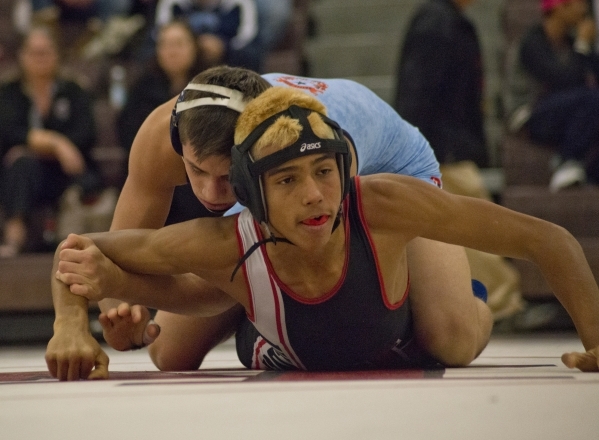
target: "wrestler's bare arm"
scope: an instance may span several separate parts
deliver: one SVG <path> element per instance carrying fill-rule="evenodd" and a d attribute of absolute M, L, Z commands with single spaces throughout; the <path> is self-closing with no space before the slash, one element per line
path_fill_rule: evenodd
<path fill-rule="evenodd" d="M 367 221 L 376 233 L 391 234 L 406 242 L 417 236 L 464 246 L 499 255 L 527 260 L 538 265 L 552 290 L 573 319 L 582 342 L 587 350 L 599 346 L 599 289 L 580 245 L 572 235 L 563 228 L 546 221 L 513 211 L 493 203 L 478 199 L 453 195 L 410 177 L 393 175 L 361 177 L 365 213 Z"/>
<path fill-rule="evenodd" d="M 193 273 L 205 279 L 216 286 L 224 286 L 229 290 L 235 283 L 228 282 L 230 275 L 238 260 L 237 238 L 235 232 L 236 217 L 202 218 L 172 225 L 156 230 L 134 229 L 91 234 L 85 237 L 73 235 L 66 239 L 72 241 L 68 246 L 61 250 L 59 272 L 64 275 L 81 276 L 81 271 L 73 270 L 72 265 L 79 263 L 81 249 L 91 246 L 85 240 L 91 241 L 100 251 L 120 268 L 134 274 L 157 275 L 173 275 Z M 73 284 L 73 278 L 64 278 L 66 284 Z M 140 291 L 140 300 L 145 295 Z M 165 291 L 164 296 L 170 295 Z"/>
<path fill-rule="evenodd" d="M 113 218 L 111 230 L 135 228 L 159 228 L 163 226 L 167 217 L 175 187 L 186 182 L 184 166 L 180 158 L 174 151 L 170 143 L 170 115 L 176 97 L 154 110 L 146 119 L 140 128 L 134 140 L 130 153 L 128 175 L 119 197 Z M 97 271 L 99 284 L 102 288 L 114 290 L 112 296 L 116 297 L 123 293 L 118 290 L 145 289 L 156 285 L 155 281 L 138 276 L 123 276 L 121 284 L 109 283 L 103 273 Z M 107 298 L 99 302 L 100 309 L 105 312 L 119 304 L 119 300 Z M 93 264 L 106 266 L 106 262 L 99 258 Z"/>
<path fill-rule="evenodd" d="M 140 128 L 134 140 L 130 153 L 128 175 L 117 205 L 110 230 L 134 228 L 158 228 L 163 226 L 168 214 L 175 187 L 186 183 L 185 169 L 181 159 L 172 148 L 170 140 L 170 115 L 174 104 L 174 100 L 161 105 L 148 116 Z"/>
<path fill-rule="evenodd" d="M 89 330 L 88 309 L 88 298 L 77 296 L 70 293 L 68 286 L 53 276 L 51 282 L 52 296 L 55 314 L 55 319 L 53 329 L 54 333 L 47 346 L 45 358 L 50 374 L 60 380 L 99 379 L 108 378 L 108 358 L 98 343 L 92 336 Z M 55 255 L 53 270 L 57 270 L 59 259 L 57 250 Z"/>
<path fill-rule="evenodd" d="M 137 304 L 178 314 L 210 317 L 225 311 L 237 303 L 220 290 L 199 277 L 192 274 L 163 276 L 151 275 L 142 275 L 126 272 L 102 254 L 99 248 L 89 239 L 81 236 L 71 235 L 60 245 L 65 251 L 59 254 L 64 259 L 59 262 L 56 276 L 68 285 L 71 293 L 97 301 L 102 300 L 108 293 L 119 301 L 124 301 L 130 304 Z M 98 265 L 104 266 L 98 269 Z"/>

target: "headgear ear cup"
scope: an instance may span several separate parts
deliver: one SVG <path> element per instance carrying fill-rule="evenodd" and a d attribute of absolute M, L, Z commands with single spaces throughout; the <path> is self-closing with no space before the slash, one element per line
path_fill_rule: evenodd
<path fill-rule="evenodd" d="M 254 142 L 232 147 L 231 154 L 231 163 L 229 175 L 229 181 L 233 189 L 234 193 L 240 204 L 248 208 L 259 223 L 267 221 L 267 214 L 263 202 L 262 190 L 260 183 L 260 176 L 253 176 L 251 172 L 250 167 L 253 162 L 249 152 L 249 148 Z"/>
<path fill-rule="evenodd" d="M 177 112 L 177 105 L 183 100 L 184 92 L 185 91 L 181 92 L 175 105 L 172 110 L 170 122 L 170 137 L 171 143 L 176 153 L 181 156 L 183 155 L 182 149 L 183 149 L 181 141 L 178 127 L 178 123 L 179 115 Z"/>
<path fill-rule="evenodd" d="M 234 193 L 237 199 L 242 205 L 247 206 L 248 196 L 245 183 L 246 178 L 242 176 L 242 168 L 243 154 L 236 148 L 232 148 L 231 153 L 231 162 L 229 174 L 229 181 L 232 187 Z"/>

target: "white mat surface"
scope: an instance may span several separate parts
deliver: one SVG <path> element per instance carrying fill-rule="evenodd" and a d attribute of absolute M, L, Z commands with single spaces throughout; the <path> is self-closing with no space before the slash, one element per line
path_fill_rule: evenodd
<path fill-rule="evenodd" d="M 53 380 L 10 382 L 0 383 L 0 439 L 102 439 L 310 439 L 431 439 L 526 439 L 599 440 L 599 374 L 572 371 L 563 366 L 559 358 L 563 352 L 582 349 L 574 334 L 525 336 L 494 337 L 488 347 L 470 368 L 445 370 L 444 374 L 396 378 L 374 377 L 303 377 L 299 380 L 256 380 L 255 373 L 240 371 L 233 344 L 227 343 L 209 355 L 202 369 L 231 369 L 220 374 L 167 376 L 141 380 L 115 380 L 96 382 L 61 383 Z M 45 371 L 42 347 L 0 347 L 0 373 Z M 156 371 L 145 352 L 123 353 L 109 351 L 112 372 Z"/>

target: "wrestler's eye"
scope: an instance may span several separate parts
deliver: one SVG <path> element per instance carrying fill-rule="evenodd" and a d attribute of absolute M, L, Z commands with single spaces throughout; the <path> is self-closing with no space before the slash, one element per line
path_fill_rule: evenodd
<path fill-rule="evenodd" d="M 189 164 L 189 169 L 191 173 L 198 176 L 206 174 L 207 173 L 203 170 L 191 164 Z"/>
<path fill-rule="evenodd" d="M 284 177 L 277 180 L 277 183 L 283 185 L 285 185 L 291 183 L 293 180 L 294 179 L 290 176 L 286 177 Z"/>

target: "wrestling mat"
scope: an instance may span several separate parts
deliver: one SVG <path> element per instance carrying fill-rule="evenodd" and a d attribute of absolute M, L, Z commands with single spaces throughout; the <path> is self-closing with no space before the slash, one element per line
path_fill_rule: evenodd
<path fill-rule="evenodd" d="M 225 343 L 210 354 L 199 371 L 159 373 L 151 363 L 145 351 L 122 353 L 109 350 L 111 378 L 105 381 L 60 382 L 50 377 L 45 368 L 43 347 L 0 347 L 0 438 L 4 440 L 21 439 L 140 439 L 164 437 L 170 439 L 375 439 L 599 439 L 599 373 L 584 373 L 567 369 L 560 361 L 561 353 L 582 348 L 575 334 L 538 335 L 493 337 L 488 347 L 471 367 L 456 369 L 322 373 L 248 371 L 238 363 L 232 342 Z"/>

